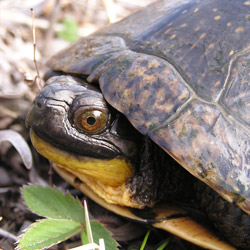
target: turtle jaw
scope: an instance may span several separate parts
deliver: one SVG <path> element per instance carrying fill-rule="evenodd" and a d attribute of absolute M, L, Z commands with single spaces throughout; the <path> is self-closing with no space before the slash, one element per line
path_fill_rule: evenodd
<path fill-rule="evenodd" d="M 89 157 L 75 155 L 57 148 L 41 138 L 31 129 L 30 132 L 30 137 L 33 145 L 39 153 L 56 165 L 59 172 L 61 170 L 65 170 L 79 179 L 84 183 L 95 193 L 102 198 L 108 203 L 113 204 L 135 208 L 143 208 L 144 206 L 138 203 L 132 198 L 133 194 L 130 190 L 130 188 L 126 181 L 135 174 L 131 163 L 120 157 L 108 160 L 106 159 L 97 159 Z"/>

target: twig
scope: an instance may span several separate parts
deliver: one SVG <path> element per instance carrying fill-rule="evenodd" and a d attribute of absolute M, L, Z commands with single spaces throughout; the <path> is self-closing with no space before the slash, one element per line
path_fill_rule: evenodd
<path fill-rule="evenodd" d="M 0 234 L 1 236 L 12 240 L 16 242 L 17 241 L 20 239 L 16 236 L 0 228 Z"/>
<path fill-rule="evenodd" d="M 115 10 L 115 6 L 113 0 L 102 0 L 108 17 L 110 23 L 113 23 L 117 21 L 116 13 Z"/>
<path fill-rule="evenodd" d="M 33 59 L 35 64 L 35 68 L 37 73 L 37 76 L 35 78 L 35 82 L 36 82 L 39 89 L 43 88 L 41 86 L 41 80 L 37 64 L 36 57 L 36 41 L 35 30 L 34 15 L 33 8 L 31 8 L 32 18 L 32 25 L 33 41 Z"/>
<path fill-rule="evenodd" d="M 18 113 L 15 112 L 3 106 L 1 106 L 1 110 L 0 113 L 4 114 L 6 116 L 16 119 L 18 117 Z"/>
<path fill-rule="evenodd" d="M 49 26 L 47 30 L 46 29 L 44 44 L 42 51 L 42 54 L 46 56 L 48 55 L 47 50 L 48 52 L 48 46 L 50 43 L 52 38 L 55 31 L 54 27 L 56 22 L 58 13 L 60 9 L 60 0 L 56 0 L 54 7 L 49 20 Z"/>

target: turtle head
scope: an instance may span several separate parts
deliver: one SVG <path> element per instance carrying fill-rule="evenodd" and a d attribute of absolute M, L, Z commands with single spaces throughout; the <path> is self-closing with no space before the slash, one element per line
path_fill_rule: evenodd
<path fill-rule="evenodd" d="M 59 170 L 67 171 L 72 174 L 83 182 L 98 195 L 108 202 L 133 207 L 139 207 L 137 203 L 132 201 L 130 192 L 127 184 L 127 180 L 134 175 L 137 152 L 137 145 L 140 135 L 121 114 L 115 112 L 108 105 L 99 91 L 92 86 L 83 81 L 70 76 L 63 75 L 50 78 L 41 92 L 36 98 L 27 116 L 26 122 L 27 126 L 32 129 L 30 133 L 32 142 L 39 153 L 54 163 Z"/>

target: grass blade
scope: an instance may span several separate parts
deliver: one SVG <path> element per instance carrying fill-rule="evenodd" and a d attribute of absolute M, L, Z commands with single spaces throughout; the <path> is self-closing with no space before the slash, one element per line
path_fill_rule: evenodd
<path fill-rule="evenodd" d="M 141 246 L 140 249 L 141 250 L 143 250 L 144 249 L 148 239 L 150 232 L 150 230 L 148 230 L 145 236 Z"/>
<path fill-rule="evenodd" d="M 85 217 L 85 221 L 86 231 L 87 235 L 88 243 L 93 243 L 93 239 L 91 227 L 89 217 L 88 211 L 87 204 L 86 200 L 84 200 L 84 205 Z"/>

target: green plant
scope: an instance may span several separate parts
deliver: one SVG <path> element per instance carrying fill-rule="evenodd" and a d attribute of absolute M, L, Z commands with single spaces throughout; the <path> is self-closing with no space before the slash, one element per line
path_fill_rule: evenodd
<path fill-rule="evenodd" d="M 80 201 L 74 198 L 69 194 L 64 194 L 56 188 L 37 186 L 30 185 L 23 188 L 22 192 L 24 200 L 29 209 L 35 213 L 45 218 L 39 220 L 31 225 L 22 236 L 18 243 L 18 249 L 25 250 L 35 250 L 47 248 L 69 238 L 77 233 L 81 233 L 82 243 L 85 244 L 90 244 L 90 248 L 84 248 L 87 249 L 94 249 L 96 248 L 101 249 L 99 242 L 99 238 L 104 240 L 106 249 L 113 250 L 117 250 L 117 242 L 111 238 L 110 232 L 105 229 L 103 225 L 95 221 L 89 221 L 88 212 L 86 213 Z"/>
<path fill-rule="evenodd" d="M 166 248 L 168 244 L 171 239 L 171 236 L 167 238 L 156 250 L 162 250 L 166 249 Z M 144 250 L 145 247 L 148 240 L 149 234 L 150 234 L 150 230 L 149 229 L 145 236 L 140 248 L 140 250 Z"/>
<path fill-rule="evenodd" d="M 78 32 L 78 28 L 77 24 L 73 18 L 68 17 L 66 18 L 65 18 L 62 24 L 63 28 L 59 33 L 58 31 L 58 36 L 64 40 L 71 42 L 74 42 L 78 40 L 79 38 Z"/>

